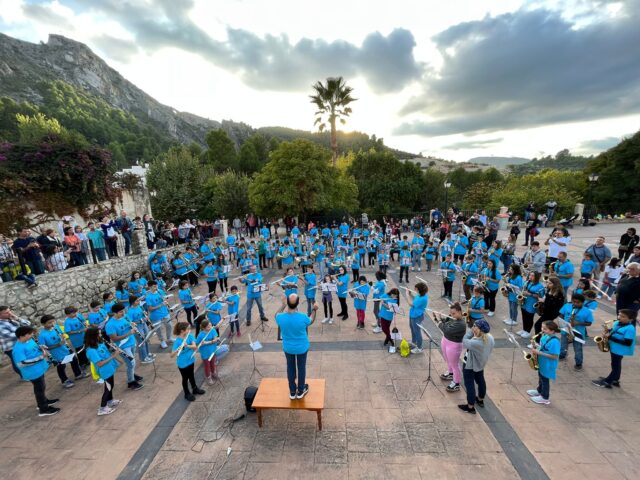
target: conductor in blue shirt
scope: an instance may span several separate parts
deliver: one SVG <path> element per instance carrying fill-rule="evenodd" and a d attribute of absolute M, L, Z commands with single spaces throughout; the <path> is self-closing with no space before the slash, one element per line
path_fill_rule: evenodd
<path fill-rule="evenodd" d="M 281 331 L 283 348 L 287 362 L 287 373 L 291 400 L 303 398 L 309 392 L 309 386 L 305 383 L 306 377 L 306 361 L 310 344 L 308 334 L 308 328 L 315 320 L 318 304 L 314 303 L 311 317 L 298 311 L 299 298 L 297 294 L 291 293 L 283 303 L 281 312 L 276 315 L 276 322 Z"/>

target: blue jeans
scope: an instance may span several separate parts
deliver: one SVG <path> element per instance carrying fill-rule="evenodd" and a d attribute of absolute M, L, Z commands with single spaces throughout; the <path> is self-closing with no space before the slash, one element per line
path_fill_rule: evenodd
<path fill-rule="evenodd" d="M 307 352 L 300 354 L 290 354 L 285 352 L 287 363 L 287 374 L 290 393 L 302 393 L 305 384 L 306 376 L 306 368 Z M 298 381 L 297 386 L 296 385 L 296 376 Z"/>
<path fill-rule="evenodd" d="M 513 262 L 513 256 L 511 255 L 504 255 L 501 259 L 503 263 L 503 275 L 506 275 L 507 271 L 509 267 Z"/>
<path fill-rule="evenodd" d="M 146 324 L 144 322 L 140 323 L 136 323 L 136 327 L 142 336 L 136 335 L 136 343 L 140 344 L 147 334 L 149 330 Z M 138 350 L 138 354 L 141 361 L 145 359 L 149 356 L 149 347 L 147 342 L 143 342 L 140 346 L 137 350 Z"/>
<path fill-rule="evenodd" d="M 249 297 L 247 299 L 246 316 L 246 320 L 249 324 L 251 320 L 251 314 L 254 301 L 256 303 L 257 303 L 260 316 L 261 319 L 266 317 L 265 316 L 262 304 L 262 300 L 261 296 L 255 298 Z"/>
<path fill-rule="evenodd" d="M 412 339 L 412 343 L 416 345 L 417 348 L 422 348 L 423 342 L 421 329 L 417 326 L 424 320 L 424 315 L 417 317 L 410 317 L 410 326 Z"/>
<path fill-rule="evenodd" d="M 136 364 L 134 355 L 135 355 L 136 346 L 122 349 L 125 352 L 132 358 L 130 359 L 121 353 L 121 357 L 124 362 L 126 366 L 127 372 L 127 382 L 131 383 L 135 382 L 135 368 Z"/>
<path fill-rule="evenodd" d="M 539 371 L 538 373 L 539 377 L 539 383 L 537 389 L 541 397 L 547 400 L 549 399 L 550 391 L 550 380 L 542 375 Z"/>
<path fill-rule="evenodd" d="M 313 308 L 313 305 L 315 301 L 315 298 L 306 297 L 307 303 L 307 315 L 310 316 L 311 316 Z"/>
<path fill-rule="evenodd" d="M 579 342 L 575 341 L 572 343 L 575 357 L 575 366 L 581 366 L 583 362 L 583 345 Z M 568 351 L 568 339 L 566 334 L 561 334 L 561 346 L 560 359 L 564 359 L 567 355 Z"/>
<path fill-rule="evenodd" d="M 104 261 L 107 259 L 106 254 L 105 248 L 94 248 L 95 253 L 98 261 Z"/>
<path fill-rule="evenodd" d="M 36 283 L 36 279 L 34 275 L 32 274 L 25 275 L 23 274 L 19 274 L 14 278 L 17 280 L 22 280 L 29 286 Z"/>
<path fill-rule="evenodd" d="M 125 241 L 125 255 L 129 255 L 131 248 L 131 233 L 129 232 L 123 232 L 122 235 Z"/>
<path fill-rule="evenodd" d="M 484 371 L 475 372 L 471 369 L 463 369 L 463 378 L 467 396 L 467 404 L 473 406 L 476 402 L 476 398 L 484 399 L 486 395 L 486 385 L 484 377 Z M 478 384 L 478 392 L 476 397 L 476 391 L 475 384 Z"/>
<path fill-rule="evenodd" d="M 513 321 L 517 321 L 518 317 L 518 312 L 519 308 L 517 301 L 509 301 L 509 318 Z"/>

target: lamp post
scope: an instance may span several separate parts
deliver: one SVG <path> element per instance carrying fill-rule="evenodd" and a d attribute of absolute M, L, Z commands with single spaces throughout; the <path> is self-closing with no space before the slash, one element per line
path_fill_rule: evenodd
<path fill-rule="evenodd" d="M 451 182 L 447 180 L 444 184 L 445 192 L 445 203 L 444 214 L 444 218 L 448 220 L 448 190 L 451 186 Z"/>
<path fill-rule="evenodd" d="M 587 213 L 585 217 L 583 225 L 587 227 L 589 219 L 591 216 L 591 212 L 593 200 L 592 197 L 592 191 L 593 185 L 599 180 L 599 175 L 595 173 L 591 173 L 588 177 L 589 184 L 588 195 L 588 202 Z"/>

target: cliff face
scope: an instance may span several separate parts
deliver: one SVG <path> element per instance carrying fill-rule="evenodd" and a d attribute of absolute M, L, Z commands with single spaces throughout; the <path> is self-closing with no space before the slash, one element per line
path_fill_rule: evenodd
<path fill-rule="evenodd" d="M 213 129 L 224 128 L 237 145 L 254 132 L 253 128 L 246 124 L 229 121 L 220 122 L 207 119 L 185 112 L 179 112 L 168 106 L 161 104 L 134 85 L 113 69 L 83 44 L 59 35 L 50 35 L 47 43 L 34 44 L 15 39 L 0 33 L 0 96 L 6 96 L 18 101 L 27 101 L 41 105 L 43 100 L 37 85 L 43 81 L 61 80 L 103 99 L 112 106 L 129 112 L 143 122 L 152 124 L 164 133 L 182 143 L 189 143 L 193 141 L 203 144 L 206 133 Z"/>

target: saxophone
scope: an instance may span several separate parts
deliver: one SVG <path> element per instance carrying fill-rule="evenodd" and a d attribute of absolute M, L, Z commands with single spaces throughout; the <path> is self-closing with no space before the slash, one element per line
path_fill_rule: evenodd
<path fill-rule="evenodd" d="M 612 326 L 613 320 L 609 320 L 604 323 L 603 328 L 603 335 L 599 335 L 594 337 L 594 341 L 600 351 L 605 353 L 610 351 L 609 342 L 608 338 L 605 334 L 610 331 Z"/>
<path fill-rule="evenodd" d="M 539 364 L 538 357 L 533 355 L 531 352 L 523 351 L 523 356 L 528 363 L 532 370 L 539 370 Z M 542 331 L 532 337 L 531 341 L 534 346 L 537 342 L 542 336 Z"/>
<path fill-rule="evenodd" d="M 527 281 L 524 285 L 521 293 L 517 295 L 517 301 L 518 305 L 522 306 L 525 302 L 525 298 L 524 293 L 526 291 L 528 291 L 528 287 L 529 281 Z"/>

